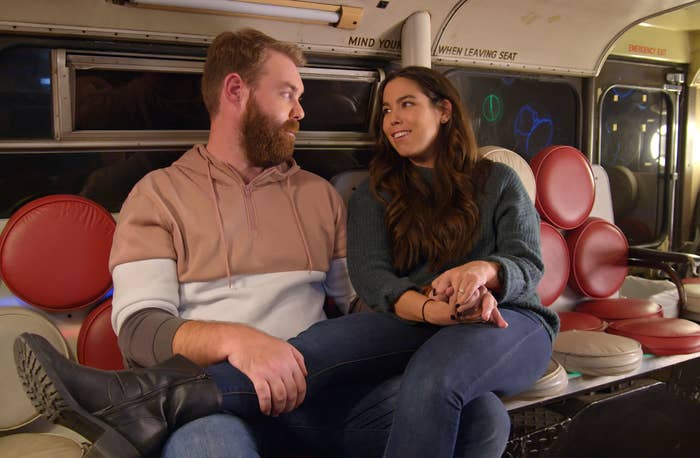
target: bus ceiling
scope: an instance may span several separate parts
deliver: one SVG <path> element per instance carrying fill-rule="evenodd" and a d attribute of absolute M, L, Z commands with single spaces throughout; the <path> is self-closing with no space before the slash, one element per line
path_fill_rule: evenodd
<path fill-rule="evenodd" d="M 425 0 L 330 0 L 313 2 L 288 0 L 65 0 L 35 0 L 31 2 L 5 2 L 0 19 L 0 31 L 28 34 L 51 34 L 127 40 L 196 44 L 206 44 L 221 31 L 249 27 L 257 28 L 279 39 L 297 43 L 310 53 L 381 58 L 412 63 L 495 69 L 531 73 L 595 77 L 608 55 L 612 54 L 691 64 L 692 75 L 697 83 L 700 55 L 700 6 L 698 1 L 666 0 L 593 0 L 582 2 L 554 0 L 434 0 L 423 15 L 428 19 L 407 20 L 426 10 Z"/>

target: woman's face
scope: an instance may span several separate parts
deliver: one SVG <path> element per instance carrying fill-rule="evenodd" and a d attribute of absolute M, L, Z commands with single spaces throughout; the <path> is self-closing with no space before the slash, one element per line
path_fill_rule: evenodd
<path fill-rule="evenodd" d="M 451 113 L 451 103 L 446 100 L 436 105 L 423 93 L 417 83 L 409 79 L 399 77 L 386 84 L 383 94 L 383 132 L 400 156 L 407 158 L 416 165 L 426 167 L 433 167 L 435 162 L 437 137 L 441 124 L 447 122 Z"/>

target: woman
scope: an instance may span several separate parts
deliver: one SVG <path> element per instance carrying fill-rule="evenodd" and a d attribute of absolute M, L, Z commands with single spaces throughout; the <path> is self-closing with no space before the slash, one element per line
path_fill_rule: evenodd
<path fill-rule="evenodd" d="M 403 376 L 393 424 L 385 457 L 405 457 L 501 456 L 507 439 L 501 437 L 499 447 L 486 449 L 473 443 L 459 427 L 470 415 L 475 400 L 487 400 L 495 394 L 511 395 L 530 387 L 544 371 L 550 358 L 552 339 L 558 329 L 557 315 L 542 306 L 535 290 L 544 269 L 539 250 L 539 226 L 537 213 L 514 171 L 504 165 L 478 159 L 474 134 L 453 85 L 440 73 L 421 67 L 405 67 L 385 80 L 380 90 L 381 110 L 374 123 L 378 133 L 375 156 L 370 166 L 370 179 L 354 193 L 349 204 L 348 261 L 352 282 L 360 296 L 374 309 L 419 325 L 410 328 L 397 326 L 397 332 L 385 339 L 403 339 L 410 332 L 424 332 L 426 326 L 435 332 L 413 356 Z M 508 418 L 501 402 L 481 402 L 479 414 L 498 418 L 507 432 Z"/>

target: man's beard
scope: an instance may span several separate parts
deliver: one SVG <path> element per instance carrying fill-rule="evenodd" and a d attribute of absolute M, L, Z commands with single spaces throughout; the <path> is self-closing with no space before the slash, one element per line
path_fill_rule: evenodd
<path fill-rule="evenodd" d="M 281 124 L 276 123 L 262 111 L 259 105 L 251 94 L 242 123 L 242 140 L 248 160 L 253 166 L 262 167 L 268 167 L 277 165 L 291 158 L 294 150 L 294 137 L 289 135 L 289 131 L 296 133 L 299 129 L 299 122 L 293 119 L 288 120 Z"/>

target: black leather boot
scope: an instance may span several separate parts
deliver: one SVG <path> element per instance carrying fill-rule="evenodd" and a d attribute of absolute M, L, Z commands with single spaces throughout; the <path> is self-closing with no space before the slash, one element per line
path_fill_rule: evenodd
<path fill-rule="evenodd" d="M 168 435 L 177 427 L 187 422 L 219 411 L 222 396 L 214 381 L 192 362 L 178 355 L 157 366 L 141 370 L 105 371 L 82 366 L 67 359 L 42 337 L 34 334 L 24 333 L 14 341 L 14 355 L 17 369 L 25 390 L 33 404 L 49 421 L 63 425 L 79 433 L 92 442 L 87 457 L 123 458 L 155 456 L 159 453 Z"/>

